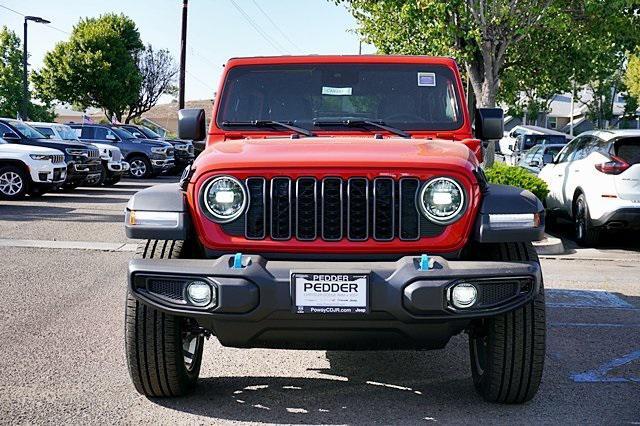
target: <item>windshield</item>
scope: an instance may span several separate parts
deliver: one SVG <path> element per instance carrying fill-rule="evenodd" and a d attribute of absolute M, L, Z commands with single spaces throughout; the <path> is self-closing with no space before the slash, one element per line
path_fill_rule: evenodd
<path fill-rule="evenodd" d="M 145 136 L 150 139 L 159 139 L 162 137 L 156 133 L 152 130 L 144 126 L 139 126 L 141 127 L 135 128 L 139 131 Z"/>
<path fill-rule="evenodd" d="M 70 127 L 66 125 L 60 125 L 55 127 L 58 132 L 60 136 L 63 140 L 71 140 L 76 141 L 78 140 L 75 130 Z"/>
<path fill-rule="evenodd" d="M 355 119 L 377 121 L 401 130 L 455 130 L 463 125 L 462 108 L 453 73 L 449 68 L 443 66 L 411 64 L 293 64 L 289 65 L 263 65 L 234 67 L 228 73 L 217 116 L 217 125 L 224 129 L 238 128 L 227 123 L 249 122 L 257 120 L 270 120 L 291 123 L 308 129 L 327 128 L 316 124 L 326 120 Z M 345 125 L 344 129 L 354 129 Z"/>
<path fill-rule="evenodd" d="M 111 130 L 115 133 L 122 139 L 137 139 L 134 135 L 127 131 L 121 128 L 117 127 L 112 127 Z"/>
<path fill-rule="evenodd" d="M 18 120 L 8 120 L 7 122 L 12 126 L 18 130 L 24 137 L 31 138 L 45 138 L 47 137 L 35 129 L 29 126 L 23 122 Z"/>

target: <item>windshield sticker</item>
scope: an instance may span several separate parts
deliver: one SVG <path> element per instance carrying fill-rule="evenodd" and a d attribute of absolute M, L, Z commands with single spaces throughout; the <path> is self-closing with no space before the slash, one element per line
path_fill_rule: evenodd
<path fill-rule="evenodd" d="M 418 86 L 425 87 L 435 87 L 436 85 L 436 78 L 435 73 L 431 72 L 418 72 Z"/>
<path fill-rule="evenodd" d="M 322 89 L 322 95 L 344 96 L 351 96 L 352 94 L 352 88 L 350 87 L 329 87 L 323 86 Z"/>

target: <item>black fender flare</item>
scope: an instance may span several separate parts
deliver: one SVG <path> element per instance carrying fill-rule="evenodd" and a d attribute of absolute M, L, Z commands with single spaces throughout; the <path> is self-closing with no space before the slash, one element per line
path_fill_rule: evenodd
<path fill-rule="evenodd" d="M 474 239 L 479 242 L 484 243 L 519 242 L 541 241 L 544 237 L 545 218 L 543 203 L 532 193 L 524 189 L 506 185 L 488 184 L 484 192 L 482 201 L 476 221 Z M 491 215 L 509 215 L 512 214 L 534 214 L 534 226 L 504 227 L 491 226 Z"/>
<path fill-rule="evenodd" d="M 155 185 L 138 192 L 130 198 L 125 211 L 125 230 L 128 238 L 139 239 L 182 240 L 186 240 L 191 230 L 191 220 L 184 193 L 181 189 L 179 183 Z M 167 216 L 167 220 L 152 224 L 148 222 L 140 222 L 141 216 L 138 212 L 150 212 L 146 214 L 160 213 L 156 216 Z"/>

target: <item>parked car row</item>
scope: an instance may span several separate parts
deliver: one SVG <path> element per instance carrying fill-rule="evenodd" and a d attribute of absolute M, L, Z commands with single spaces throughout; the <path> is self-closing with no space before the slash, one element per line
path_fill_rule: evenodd
<path fill-rule="evenodd" d="M 151 178 L 163 173 L 178 173 L 195 158 L 194 147 L 190 141 L 164 140 L 154 133 L 146 134 L 147 129 L 143 126 L 132 125 L 70 124 L 31 122 L 27 123 L 16 119 L 0 118 L 0 199 L 18 199 L 26 195 L 37 196 L 58 188 L 73 189 L 81 185 L 115 185 L 127 171 L 132 178 Z M 128 130 L 134 130 L 138 135 L 133 134 Z"/>
<path fill-rule="evenodd" d="M 551 223 L 559 217 L 571 220 L 574 224 L 576 240 L 583 246 L 597 246 L 603 234 L 612 230 L 634 231 L 640 230 L 640 130 L 599 130 L 582 133 L 566 145 L 536 145 L 524 154 L 518 165 L 538 175 L 549 186 L 549 193 L 544 201 L 547 209 L 547 223 Z"/>

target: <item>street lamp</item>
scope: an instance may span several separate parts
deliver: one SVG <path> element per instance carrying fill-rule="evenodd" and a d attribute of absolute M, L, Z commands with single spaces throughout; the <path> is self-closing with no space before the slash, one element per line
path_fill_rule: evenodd
<path fill-rule="evenodd" d="M 27 58 L 27 33 L 28 21 L 32 21 L 36 23 L 46 24 L 50 24 L 50 21 L 40 17 L 32 16 L 25 16 L 24 19 L 23 49 L 23 96 L 21 116 L 23 120 L 28 118 L 28 89 Z"/>

